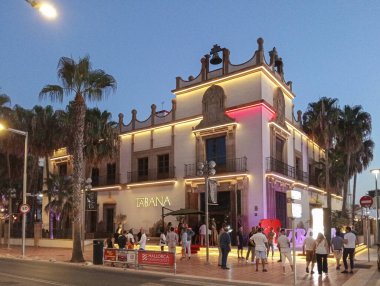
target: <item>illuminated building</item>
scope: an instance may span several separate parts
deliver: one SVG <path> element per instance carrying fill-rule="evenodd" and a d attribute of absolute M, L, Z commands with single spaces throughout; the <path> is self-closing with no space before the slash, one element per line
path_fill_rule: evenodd
<path fill-rule="evenodd" d="M 327 207 L 325 193 L 317 180 L 321 172 L 317 164 L 324 156 L 324 151 L 303 132 L 300 126 L 301 113 L 294 114 L 292 82 L 284 80 L 283 62 L 275 48 L 269 52 L 269 63 L 264 56 L 263 39 L 257 39 L 258 47 L 251 59 L 240 65 L 230 64 L 229 50 L 225 48 L 218 50 L 222 54 L 220 66 L 210 70 L 209 54 L 201 58 L 201 71 L 197 77 L 190 76 L 187 81 L 177 76 L 171 111 L 157 111 L 156 106 L 152 104 L 150 117 L 141 121 L 137 119 L 137 111 L 133 109 L 131 121 L 125 124 L 123 114 L 119 114 L 120 152 L 116 162 L 92 171 L 93 188 L 97 193 L 98 210 L 88 217 L 87 231 L 97 231 L 97 223 L 102 222 L 104 230 L 110 232 L 114 230 L 115 220 L 118 214 L 126 215 L 126 228 L 141 228 L 152 229 L 160 225 L 162 206 L 174 210 L 185 208 L 204 210 L 204 177 L 197 176 L 197 163 L 214 160 L 216 164 L 216 174 L 210 178 L 217 181 L 218 205 L 210 205 L 210 218 L 214 218 L 219 226 L 225 220 L 235 228 L 239 222 L 247 229 L 259 223 L 262 218 L 279 219 L 285 227 L 289 225 L 286 212 L 286 190 L 296 189 L 302 192 L 303 224 L 306 228 L 310 227 L 311 209 L 315 206 Z M 201 216 L 190 216 L 188 222 L 195 227 L 201 220 Z M 335 195 L 332 199 L 333 209 L 340 209 L 341 199 Z M 171 221 L 176 225 L 175 218 L 167 217 L 165 221 Z"/>

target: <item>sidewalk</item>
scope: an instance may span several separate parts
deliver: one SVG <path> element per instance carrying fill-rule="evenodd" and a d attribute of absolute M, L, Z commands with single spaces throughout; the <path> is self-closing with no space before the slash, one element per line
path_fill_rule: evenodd
<path fill-rule="evenodd" d="M 210 247 L 210 264 L 205 264 L 206 258 L 204 247 L 198 254 L 192 256 L 190 260 L 180 260 L 180 248 L 177 248 L 177 275 L 183 276 L 220 279 L 230 281 L 236 281 L 249 282 L 253 284 L 278 285 L 293 285 L 293 275 L 288 264 L 286 266 L 286 275 L 282 275 L 282 268 L 281 263 L 278 263 L 279 256 L 278 251 L 275 255 L 274 259 L 269 258 L 267 266 L 268 272 L 262 272 L 260 265 L 258 273 L 255 270 L 255 265 L 248 263 L 244 260 L 237 260 L 236 248 L 233 249 L 228 258 L 228 266 L 232 269 L 228 270 L 220 269 L 217 265 L 218 249 Z M 329 259 L 329 272 L 328 276 L 324 275 L 318 276 L 316 269 L 316 265 L 314 270 L 316 273 L 312 275 L 305 273 L 305 257 L 301 256 L 297 256 L 297 285 L 307 286 L 310 285 L 335 285 L 354 286 L 363 285 L 380 286 L 380 272 L 378 272 L 376 262 L 377 259 L 375 247 L 370 250 L 370 258 L 371 262 L 368 262 L 367 251 L 362 251 L 356 255 L 356 263 L 357 267 L 354 271 L 354 274 L 341 274 L 340 271 L 335 270 L 335 263 L 334 259 Z M 71 249 L 26 247 L 26 259 L 39 260 L 55 262 L 69 262 L 72 251 Z M 6 245 L 0 245 L 0 257 L 21 258 L 21 247 L 12 245 L 11 249 L 7 249 Z M 93 256 L 93 245 L 85 246 L 84 254 L 86 261 L 92 262 Z M 153 268 L 144 267 L 144 270 L 127 269 L 124 271 L 154 271 L 168 274 L 168 268 Z M 158 250 L 158 246 L 152 245 L 148 245 L 146 250 Z M 91 263 L 87 263 L 91 267 L 111 267 L 109 266 L 91 266 Z"/>

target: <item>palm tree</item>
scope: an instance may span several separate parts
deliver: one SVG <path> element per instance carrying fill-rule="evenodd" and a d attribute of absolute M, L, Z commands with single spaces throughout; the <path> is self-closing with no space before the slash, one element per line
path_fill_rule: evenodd
<path fill-rule="evenodd" d="M 352 198 L 351 221 L 352 225 L 354 224 L 355 212 L 356 189 L 356 184 L 357 174 L 359 174 L 363 171 L 367 169 L 370 163 L 373 159 L 374 143 L 371 139 L 366 139 L 362 144 L 359 150 L 359 151 L 352 155 L 351 165 L 352 171 L 354 174 L 353 189 Z"/>
<path fill-rule="evenodd" d="M 325 188 L 327 196 L 326 227 L 327 231 L 326 236 L 329 242 L 331 239 L 331 198 L 329 162 L 329 152 L 333 145 L 337 135 L 337 122 L 339 111 L 337 104 L 338 100 L 324 97 L 322 97 L 318 102 L 310 103 L 307 110 L 303 116 L 303 128 L 308 135 L 325 149 Z"/>
<path fill-rule="evenodd" d="M 341 145 L 342 150 L 345 154 L 346 162 L 346 170 L 343 193 L 343 201 L 342 208 L 343 214 L 346 210 L 348 189 L 349 180 L 352 174 L 350 174 L 351 164 L 351 159 L 352 155 L 359 151 L 363 144 L 363 141 L 368 139 L 371 133 L 372 126 L 371 125 L 371 117 L 369 113 L 363 111 L 361 105 L 352 106 L 345 105 L 339 117 L 339 129 L 340 133 L 339 140 L 339 145 Z"/>
<path fill-rule="evenodd" d="M 113 159 L 118 150 L 118 135 L 116 131 L 117 122 L 111 121 L 111 113 L 107 111 L 102 112 L 97 108 L 92 109 L 88 109 L 86 113 L 85 138 L 84 156 L 86 160 L 86 177 L 90 177 L 92 168 L 97 166 L 103 161 L 109 161 Z"/>
<path fill-rule="evenodd" d="M 84 262 L 83 252 L 81 248 L 81 242 L 80 231 L 81 227 L 80 214 L 81 188 L 81 183 L 84 181 L 83 176 L 83 164 L 84 132 L 85 122 L 86 100 L 93 101 L 100 100 L 111 91 L 116 90 L 116 81 L 111 75 L 107 74 L 102 70 L 92 70 L 91 64 L 88 56 L 78 60 L 78 64 L 72 58 L 63 57 L 59 60 L 58 69 L 58 76 L 62 83 L 62 86 L 56 85 L 48 85 L 43 88 L 40 93 L 40 98 L 49 97 L 52 101 L 57 100 L 62 102 L 64 95 L 74 95 L 74 101 L 72 102 L 73 112 L 73 156 L 73 226 L 74 230 L 73 239 L 73 249 L 71 262 Z"/>

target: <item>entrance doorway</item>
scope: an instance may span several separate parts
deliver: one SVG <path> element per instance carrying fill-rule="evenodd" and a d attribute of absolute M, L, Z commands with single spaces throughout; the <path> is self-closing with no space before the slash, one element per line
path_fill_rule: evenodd
<path fill-rule="evenodd" d="M 276 200 L 276 206 L 275 204 L 276 210 L 276 218 L 280 220 L 282 229 L 287 227 L 287 212 L 286 208 L 287 204 L 286 197 L 286 193 L 282 192 L 277 192 L 276 190 L 275 194 Z"/>
<path fill-rule="evenodd" d="M 105 223 L 105 229 L 107 233 L 114 233 L 115 229 L 114 228 L 114 219 L 115 209 L 115 205 L 104 205 L 103 208 L 104 220 L 103 220 Z"/>

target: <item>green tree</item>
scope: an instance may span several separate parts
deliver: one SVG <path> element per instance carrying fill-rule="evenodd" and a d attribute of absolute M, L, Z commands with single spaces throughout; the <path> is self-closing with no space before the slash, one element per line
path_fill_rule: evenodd
<path fill-rule="evenodd" d="M 63 57 L 59 60 L 58 69 L 58 76 L 62 83 L 62 86 L 56 85 L 48 85 L 43 88 L 40 93 L 40 98 L 49 97 L 52 101 L 57 100 L 62 102 L 65 94 L 66 96 L 74 95 L 74 100 L 72 104 L 73 110 L 73 118 L 74 126 L 72 126 L 73 134 L 73 226 L 74 230 L 73 241 L 73 248 L 71 262 L 84 262 L 83 252 L 81 246 L 80 227 L 81 229 L 80 212 L 81 190 L 81 183 L 84 182 L 83 175 L 83 163 L 84 135 L 85 121 L 86 101 L 101 100 L 111 91 L 116 90 L 116 81 L 111 75 L 107 74 L 102 70 L 93 70 L 88 56 L 81 59 L 76 63 L 72 58 Z"/>
<path fill-rule="evenodd" d="M 325 234 L 329 242 L 331 238 L 331 198 L 329 160 L 329 153 L 335 142 L 337 134 L 337 126 L 339 111 L 337 104 L 338 100 L 326 97 L 322 97 L 318 102 L 310 103 L 306 111 L 303 116 L 303 127 L 306 133 L 321 146 L 325 149 L 325 189 L 327 197 L 326 226 L 327 233 Z"/>
<path fill-rule="evenodd" d="M 345 212 L 347 207 L 348 184 L 351 177 L 353 175 L 351 171 L 351 159 L 352 155 L 358 152 L 363 145 L 363 142 L 368 139 L 371 133 L 371 117 L 369 113 L 363 111 L 361 105 L 352 106 L 345 105 L 343 109 L 340 113 L 339 120 L 339 132 L 338 143 L 345 155 L 346 163 L 346 169 L 344 185 L 343 192 L 343 198 L 342 211 Z"/>

